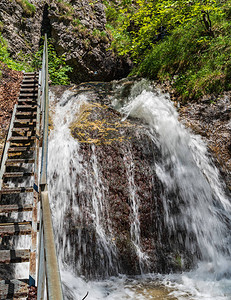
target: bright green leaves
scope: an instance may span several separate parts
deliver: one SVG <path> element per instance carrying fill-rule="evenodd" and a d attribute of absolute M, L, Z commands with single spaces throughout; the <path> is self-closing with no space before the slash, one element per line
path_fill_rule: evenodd
<path fill-rule="evenodd" d="M 211 14 L 216 11 L 221 10 L 217 0 L 181 0 L 177 1 L 173 0 L 137 0 L 135 7 L 136 7 L 135 11 L 130 12 L 130 9 L 127 7 L 120 9 L 120 13 L 125 17 L 120 27 L 116 28 L 120 36 L 124 36 L 127 32 L 129 34 L 130 42 L 121 46 L 120 43 L 117 49 L 120 54 L 128 54 L 137 61 L 142 60 L 142 54 L 145 55 L 146 51 L 150 49 L 160 38 L 160 35 L 168 34 L 175 28 L 180 25 L 184 25 L 193 20 L 203 21 L 203 14 Z"/>
<path fill-rule="evenodd" d="M 19 55 L 20 60 L 19 58 L 17 61 L 13 59 L 10 55 L 10 53 L 8 50 L 7 42 L 5 41 L 0 32 L 0 62 L 2 62 L 6 64 L 10 69 L 21 71 L 23 70 L 27 71 L 31 71 L 31 67 L 29 65 L 27 61 L 27 57 L 24 55 Z"/>
<path fill-rule="evenodd" d="M 67 65 L 66 62 L 66 58 L 64 54 L 60 56 L 58 56 L 52 43 L 49 40 L 48 45 L 48 59 L 49 77 L 53 85 L 67 85 L 71 82 L 70 81 L 68 74 L 70 72 L 72 72 L 73 68 Z M 39 51 L 36 53 L 34 58 L 33 65 L 36 69 L 40 69 L 42 65 L 43 46 L 41 46 Z"/>

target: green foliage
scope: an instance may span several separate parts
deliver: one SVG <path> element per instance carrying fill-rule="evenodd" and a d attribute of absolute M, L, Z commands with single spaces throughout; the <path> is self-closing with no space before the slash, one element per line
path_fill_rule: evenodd
<path fill-rule="evenodd" d="M 3 21 L 2 23 L 0 20 L 0 31 L 1 33 L 4 27 Z"/>
<path fill-rule="evenodd" d="M 205 35 L 203 25 L 199 24 L 195 21 L 191 21 L 186 25 L 177 27 L 168 38 L 156 44 L 136 68 L 133 72 L 137 74 L 151 78 L 163 80 L 167 79 L 173 81 L 173 85 L 178 93 L 185 99 L 192 98 L 200 98 L 202 95 L 210 93 L 218 93 L 231 88 L 230 77 L 231 79 L 231 70 L 230 72 L 231 62 L 230 52 L 231 46 L 231 42 L 229 37 L 231 32 L 231 25 L 226 23 L 226 35 L 218 34 L 214 37 Z"/>
<path fill-rule="evenodd" d="M 70 80 L 67 74 L 73 70 L 73 68 L 67 65 L 66 62 L 66 58 L 64 54 L 60 56 L 58 56 L 56 51 L 55 51 L 54 47 L 51 42 L 50 40 L 48 43 L 48 60 L 49 76 L 51 81 L 53 85 L 66 85 L 70 83 Z M 33 65 L 36 69 L 41 69 L 42 65 L 43 45 L 39 48 L 41 49 L 36 53 L 34 58 Z"/>
<path fill-rule="evenodd" d="M 7 44 L 0 32 L 0 62 L 2 62 L 6 64 L 9 68 L 14 70 L 21 71 L 25 70 L 26 71 L 33 71 L 27 61 L 27 57 L 20 55 L 19 56 L 18 60 L 13 59 L 10 55 L 9 51 L 8 50 Z"/>
<path fill-rule="evenodd" d="M 36 11 L 36 7 L 33 4 L 26 0 L 16 0 L 17 3 L 20 4 L 21 8 L 22 7 L 25 14 L 26 15 L 29 17 L 34 15 L 35 11 Z"/>
<path fill-rule="evenodd" d="M 112 46 L 120 55 L 128 55 L 132 58 L 136 65 L 132 73 L 142 76 L 163 81 L 167 80 L 171 81 L 175 89 L 184 100 L 199 98 L 205 94 L 212 93 L 218 93 L 231 88 L 231 58 L 230 56 L 231 44 L 230 36 L 231 32 L 231 0 L 224 1 L 212 0 L 158 0 L 154 1 L 150 0 L 137 0 L 133 6 L 125 4 L 116 9 L 114 3 L 108 10 L 108 20 L 111 23 L 107 27 L 114 39 Z M 119 17 L 117 13 L 119 10 Z"/>
<path fill-rule="evenodd" d="M 134 12 L 129 6 L 119 10 L 125 17 L 122 23 L 118 28 L 118 31 L 121 35 L 128 31 L 130 38 L 130 42 L 120 46 L 119 43 L 118 50 L 121 55 L 129 53 L 135 60 L 139 61 L 143 53 L 145 56 L 145 51 L 153 47 L 161 31 L 170 32 L 175 28 L 181 25 L 186 25 L 193 20 L 198 20 L 203 21 L 210 14 L 220 10 L 220 8 L 217 4 L 217 0 L 199 0 L 195 1 L 189 0 L 159 0 L 155 1 L 149 0 L 137 0 L 136 3 L 137 7 Z M 207 30 L 209 31 L 209 25 L 205 21 L 205 26 L 208 26 Z"/>

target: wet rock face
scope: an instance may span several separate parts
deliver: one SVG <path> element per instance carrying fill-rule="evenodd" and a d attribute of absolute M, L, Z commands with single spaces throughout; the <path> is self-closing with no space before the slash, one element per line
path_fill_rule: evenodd
<path fill-rule="evenodd" d="M 127 75 L 131 67 L 131 63 L 123 58 L 116 56 L 112 51 L 108 50 L 111 41 L 105 27 L 106 23 L 106 18 L 104 9 L 104 5 L 100 2 L 91 2 L 84 0 L 80 1 L 68 1 L 59 3 L 56 1 L 52 1 L 49 11 L 49 18 L 51 26 L 51 36 L 56 42 L 55 48 L 60 55 L 64 53 L 67 55 L 67 63 L 72 66 L 74 70 L 71 75 L 71 79 L 75 82 L 79 82 L 91 80 L 98 80 L 109 81 L 113 79 L 121 78 Z"/>
<path fill-rule="evenodd" d="M 93 80 L 102 80 L 107 81 L 124 77 L 129 73 L 131 66 L 131 62 L 123 58 L 117 56 L 113 51 L 109 50 L 111 39 L 105 28 L 106 20 L 103 2 L 90 2 L 85 0 L 79 1 L 70 0 L 64 1 L 60 1 L 48 0 L 44 1 L 30 0 L 29 2 L 34 5 L 35 11 L 30 11 L 22 5 L 23 1 L 19 0 L 4 0 L 0 2 L 0 26 L 3 36 L 8 42 L 9 48 L 14 57 L 29 55 L 31 61 L 32 56 L 39 48 L 41 37 L 45 32 L 52 39 L 56 50 L 59 55 L 65 54 L 69 65 L 73 67 L 73 71 L 70 75 L 72 81 L 79 82 Z"/>
<path fill-rule="evenodd" d="M 214 97 L 205 97 L 201 102 L 197 103 L 190 103 L 182 107 L 179 111 L 180 118 L 186 126 L 191 128 L 196 134 L 200 134 L 207 143 L 213 155 L 217 161 L 217 165 L 226 181 L 229 188 L 231 191 L 231 150 L 230 141 L 231 125 L 230 121 L 231 115 L 231 97 L 230 92 L 226 92 L 225 94 L 218 99 Z"/>
<path fill-rule="evenodd" d="M 83 167 L 83 172 L 77 176 L 76 186 L 81 186 L 78 190 L 76 197 L 81 213 L 77 218 L 74 199 L 66 214 L 66 220 L 67 236 L 71 239 L 72 253 L 67 255 L 66 260 L 74 262 L 76 272 L 90 278 L 105 277 L 121 273 L 134 275 L 141 273 L 141 269 L 145 272 L 165 272 L 174 271 L 189 267 L 189 262 L 191 258 L 185 249 L 178 249 L 175 237 L 170 237 L 165 222 L 162 198 L 163 192 L 163 187 L 155 172 L 154 165 L 160 155 L 159 150 L 149 136 L 148 128 L 136 119 L 129 119 L 121 121 L 122 115 L 110 106 L 110 97 L 105 96 L 110 94 L 111 84 L 94 84 L 81 85 L 75 89 L 77 95 L 87 91 L 91 100 L 83 104 L 70 127 L 72 136 L 79 142 L 78 155 L 81 159 L 80 163 Z M 107 247 L 100 244 L 95 225 L 95 218 L 93 204 L 95 197 L 102 203 L 101 212 L 101 222 L 106 234 L 109 238 L 110 242 Z M 147 256 L 147 260 L 140 258 L 135 245 Z M 113 244 L 115 245 L 114 252 L 109 255 L 105 249 Z M 65 240 L 60 240 L 60 245 L 65 244 Z M 134 228 L 135 223 L 138 227 L 137 232 Z M 184 256 L 185 266 L 181 264 Z M 61 94 L 58 89 L 57 94 Z"/>

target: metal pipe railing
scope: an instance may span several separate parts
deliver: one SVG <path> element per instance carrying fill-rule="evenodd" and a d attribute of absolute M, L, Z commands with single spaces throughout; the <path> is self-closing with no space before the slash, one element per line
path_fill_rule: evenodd
<path fill-rule="evenodd" d="M 41 167 L 40 174 L 40 208 L 39 253 L 38 271 L 37 290 L 37 299 L 59 300 L 63 299 L 61 283 L 59 270 L 55 246 L 53 227 L 48 195 L 47 176 L 48 145 L 48 129 L 49 107 L 48 82 L 48 57 L 47 36 L 45 36 L 42 68 L 40 81 L 41 85 L 41 114 L 42 120 L 41 125 L 42 147 Z"/>

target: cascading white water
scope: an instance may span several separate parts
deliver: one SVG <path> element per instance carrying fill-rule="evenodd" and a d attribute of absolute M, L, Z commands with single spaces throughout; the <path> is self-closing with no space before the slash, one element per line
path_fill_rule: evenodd
<path fill-rule="evenodd" d="M 95 239 L 95 245 L 98 257 L 97 261 L 99 265 L 102 263 L 101 270 L 106 273 L 117 268 L 116 261 L 116 251 L 110 229 L 110 221 L 106 222 L 106 226 L 102 221 L 108 219 L 107 212 L 107 205 L 104 194 L 105 190 L 101 180 L 94 145 L 89 145 L 89 161 L 83 161 L 81 155 L 78 150 L 79 146 L 78 142 L 71 136 L 69 127 L 83 105 L 87 104 L 87 97 L 82 95 L 75 97 L 72 92 L 67 92 L 63 96 L 60 102 L 56 105 L 56 109 L 54 119 L 54 129 L 51 134 L 49 145 L 49 190 L 52 201 L 52 210 L 55 217 L 54 222 L 58 247 L 59 258 L 62 264 L 66 261 L 72 261 L 73 265 L 71 269 L 75 272 L 80 275 L 85 271 L 89 274 L 96 272 L 90 269 L 92 266 L 87 245 L 90 239 Z M 70 224 L 68 221 L 68 216 L 73 210 L 71 224 L 76 224 L 76 228 L 70 228 Z M 76 243 L 76 248 L 74 252 L 70 244 Z"/>
<path fill-rule="evenodd" d="M 202 260 L 210 261 L 217 264 L 223 252 L 230 256 L 229 248 L 227 244 L 227 225 L 224 219 L 231 211 L 231 205 L 229 200 L 226 196 L 216 168 L 212 164 L 207 155 L 206 147 L 199 136 L 193 135 L 180 124 L 176 110 L 166 96 L 156 93 L 144 91 L 134 99 L 122 110 L 128 115 L 135 117 L 141 118 L 149 124 L 151 135 L 153 140 L 159 147 L 163 156 L 160 161 L 156 163 L 155 169 L 164 186 L 165 191 L 163 196 L 166 218 L 169 228 L 174 235 L 180 229 L 188 234 L 192 232 L 197 240 L 202 257 Z M 179 242 L 184 243 L 194 252 L 193 245 L 189 240 L 183 241 L 180 235 L 177 237 Z M 177 214 L 173 214 L 174 207 L 178 208 Z M 173 193 L 174 197 L 170 197 Z"/>
<path fill-rule="evenodd" d="M 128 183 L 130 197 L 131 205 L 131 226 L 130 230 L 131 234 L 131 239 L 135 247 L 136 252 L 139 259 L 139 265 L 141 273 L 143 273 L 143 270 L 144 266 L 148 266 L 148 257 L 142 250 L 141 244 L 140 241 L 140 231 L 139 210 L 140 202 L 134 178 L 134 163 L 131 151 L 128 149 L 124 154 L 124 163 L 126 168 L 126 172 Z"/>
<path fill-rule="evenodd" d="M 168 97 L 157 91 L 152 91 L 146 82 L 142 82 L 135 85 L 125 107 L 118 105 L 118 101 L 114 100 L 114 106 L 119 107 L 126 117 L 132 116 L 143 120 L 149 127 L 151 139 L 160 150 L 161 156 L 156 161 L 153 167 L 164 187 L 162 199 L 164 205 L 165 221 L 168 226 L 171 242 L 177 245 L 184 245 L 188 252 L 198 260 L 197 269 L 183 274 L 161 275 L 145 275 L 135 280 L 130 285 L 127 276 L 118 277 L 99 282 L 91 281 L 87 282 L 81 277 L 84 266 L 89 269 L 87 247 L 88 240 L 82 238 L 83 227 L 81 227 L 84 222 L 87 227 L 89 239 L 95 239 L 98 258 L 105 258 L 99 269 L 103 268 L 110 274 L 112 269 L 116 275 L 118 266 L 116 261 L 117 253 L 111 228 L 106 199 L 107 188 L 101 179 L 97 158 L 94 145 L 89 145 L 89 159 L 85 162 L 79 150 L 79 143 L 71 136 L 69 127 L 75 115 L 79 113 L 83 104 L 87 102 L 87 95 L 74 96 L 71 92 L 66 92 L 56 105 L 54 117 L 54 130 L 50 133 L 49 150 L 49 189 L 61 271 L 61 275 L 64 285 L 69 288 L 65 289 L 67 299 L 82 299 L 88 290 L 90 293 L 86 299 L 155 299 L 152 293 L 145 289 L 141 292 L 134 288 L 146 280 L 150 285 L 151 281 L 162 283 L 173 290 L 170 296 L 165 293 L 162 299 L 171 299 L 171 295 L 180 299 L 231 299 L 230 282 L 230 237 L 228 225 L 230 221 L 231 211 L 230 199 L 226 195 L 218 171 L 212 163 L 207 153 L 206 146 L 200 137 L 194 135 L 187 130 L 179 123 L 177 113 Z M 133 177 L 133 161 L 126 160 L 126 155 L 130 156 L 129 152 L 124 156 L 131 204 L 131 238 L 141 262 L 147 258 L 140 245 L 139 202 Z M 71 228 L 68 219 L 70 212 L 72 219 L 78 228 Z M 91 227 L 92 225 L 96 236 L 92 235 Z M 73 249 L 73 242 L 77 250 Z M 103 220 L 107 219 L 106 226 Z M 86 220 L 92 220 L 88 224 Z"/>

